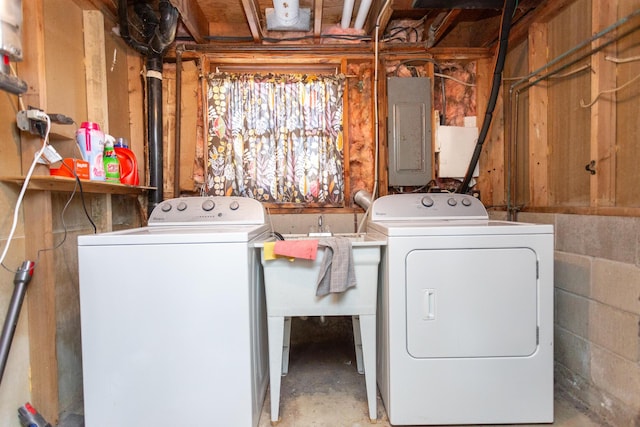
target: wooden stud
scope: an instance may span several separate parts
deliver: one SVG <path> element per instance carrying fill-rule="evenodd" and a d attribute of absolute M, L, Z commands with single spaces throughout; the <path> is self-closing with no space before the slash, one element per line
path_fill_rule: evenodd
<path fill-rule="evenodd" d="M 594 207 L 603 206 L 615 206 L 616 196 L 615 192 L 616 186 L 616 105 L 614 92 L 607 100 L 602 99 L 594 103 L 591 107 L 591 158 L 596 161 L 595 167 L 597 174 L 591 175 L 590 190 L 590 206 Z M 594 97 L 602 91 L 610 89 L 616 86 L 616 65 L 612 62 L 604 59 L 607 54 L 615 55 L 615 44 L 606 47 L 601 51 L 591 57 L 591 96 Z M 618 0 L 593 0 L 592 5 L 592 33 L 596 33 L 617 20 Z M 608 40 L 600 39 L 592 43 L 593 48 L 596 48 L 602 43 Z"/>
<path fill-rule="evenodd" d="M 83 15 L 84 38 L 85 52 L 85 71 L 87 94 L 87 104 L 88 120 L 99 124 L 105 133 L 109 133 L 108 108 L 108 97 L 106 71 L 106 61 L 104 48 L 105 44 L 104 27 L 104 18 L 101 12 L 92 10 L 84 10 Z"/>
<path fill-rule="evenodd" d="M 59 413 L 58 374 L 56 347 L 55 284 L 55 270 L 54 255 L 52 251 L 38 252 L 42 248 L 53 247 L 53 238 L 51 193 L 47 191 L 27 192 L 23 206 L 26 257 L 37 262 L 27 295 L 29 326 L 29 338 L 32 397 L 31 401 L 43 416 L 53 424 L 57 424 Z M 23 96 L 25 105 L 38 106 L 45 110 L 47 105 L 46 88 L 45 55 L 44 0 L 28 0 L 23 3 L 23 15 L 29 18 L 29 25 L 23 26 L 23 43 L 30 48 L 24 50 L 24 60 L 20 67 L 20 75 L 28 84 L 28 92 Z M 42 140 L 27 133 L 21 133 L 22 168 L 25 172 L 30 165 L 35 153 L 42 145 Z M 35 173 L 39 175 L 49 174 L 47 168 L 39 167 Z"/>
<path fill-rule="evenodd" d="M 546 84 L 542 82 L 529 89 L 530 118 L 529 125 L 529 147 L 530 157 L 529 161 L 530 181 L 530 203 L 534 206 L 545 206 L 549 205 L 548 164 L 548 142 L 547 119 L 548 96 Z M 531 71 L 539 68 L 548 62 L 547 40 L 548 33 L 546 24 L 534 24 L 530 27 L 529 38 L 529 65 Z"/>

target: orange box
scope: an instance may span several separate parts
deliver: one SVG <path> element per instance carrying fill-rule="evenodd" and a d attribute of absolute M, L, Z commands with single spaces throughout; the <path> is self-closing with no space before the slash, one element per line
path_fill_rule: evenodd
<path fill-rule="evenodd" d="M 58 168 L 50 168 L 50 175 L 55 176 L 74 177 L 72 171 L 74 171 L 80 179 L 89 180 L 89 163 L 83 160 L 74 158 L 66 158 L 62 160 L 62 165 Z"/>

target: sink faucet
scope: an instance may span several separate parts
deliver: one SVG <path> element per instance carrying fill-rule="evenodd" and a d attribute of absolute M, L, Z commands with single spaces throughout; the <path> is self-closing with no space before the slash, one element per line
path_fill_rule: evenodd
<path fill-rule="evenodd" d="M 310 228 L 309 235 L 312 236 L 330 236 L 331 234 L 329 227 L 324 225 L 324 220 L 323 215 L 319 215 L 318 217 L 317 224 L 317 228 L 312 226 Z"/>

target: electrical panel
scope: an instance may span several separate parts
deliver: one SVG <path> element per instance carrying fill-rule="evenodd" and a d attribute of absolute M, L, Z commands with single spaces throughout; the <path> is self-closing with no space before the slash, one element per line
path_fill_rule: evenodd
<path fill-rule="evenodd" d="M 428 183 L 432 178 L 432 164 L 431 93 L 431 79 L 427 77 L 387 77 L 388 114 L 388 125 L 389 169 L 388 174 L 389 186 L 422 186 Z"/>

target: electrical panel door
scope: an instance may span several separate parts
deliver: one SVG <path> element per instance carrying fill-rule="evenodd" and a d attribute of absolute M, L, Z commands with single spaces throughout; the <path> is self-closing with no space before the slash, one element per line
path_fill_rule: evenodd
<path fill-rule="evenodd" d="M 407 78 L 393 77 L 387 77 L 388 110 L 389 186 L 421 186 L 427 184 L 432 178 L 432 148 L 431 111 L 431 80 L 427 77 L 411 77 Z"/>

